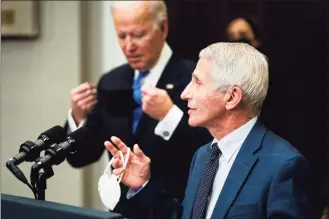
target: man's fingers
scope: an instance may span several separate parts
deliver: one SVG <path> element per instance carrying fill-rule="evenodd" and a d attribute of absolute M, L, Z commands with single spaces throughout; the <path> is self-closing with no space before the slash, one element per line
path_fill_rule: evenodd
<path fill-rule="evenodd" d="M 148 95 L 142 95 L 142 102 L 144 103 L 145 102 L 146 103 L 151 102 L 151 97 Z"/>
<path fill-rule="evenodd" d="M 145 156 L 145 155 L 142 150 L 141 150 L 137 144 L 135 144 L 133 148 L 133 151 L 136 156 L 140 158 L 146 157 Z"/>
<path fill-rule="evenodd" d="M 121 150 L 124 154 L 127 153 L 127 149 L 128 151 L 127 147 L 124 142 L 120 141 L 122 140 L 117 137 L 113 136 L 112 135 L 111 140 L 119 150 Z"/>
<path fill-rule="evenodd" d="M 124 169 L 122 168 L 117 168 L 119 169 L 114 169 L 112 173 L 117 176 L 123 173 Z"/>
<path fill-rule="evenodd" d="M 142 86 L 141 89 L 143 95 L 148 95 L 154 97 L 152 96 L 156 96 L 157 92 L 157 88 L 152 85 L 148 84 L 146 84 Z"/>
<path fill-rule="evenodd" d="M 144 93 L 148 93 L 149 89 L 153 86 L 150 84 L 144 84 L 143 86 L 142 84 L 141 91 Z"/>
<path fill-rule="evenodd" d="M 73 94 L 77 94 L 82 93 L 89 89 L 92 90 L 96 87 L 89 82 L 86 82 L 82 84 L 75 88 L 70 92 Z"/>
<path fill-rule="evenodd" d="M 143 105 L 145 103 L 146 105 L 153 106 L 157 104 L 157 102 L 156 98 L 152 97 L 148 95 L 142 97 L 142 101 Z"/>
<path fill-rule="evenodd" d="M 90 103 L 92 103 L 96 101 L 96 96 L 92 95 L 90 96 L 89 96 L 85 98 L 80 100 L 77 104 L 79 107 L 85 107 L 87 108 Z"/>
<path fill-rule="evenodd" d="M 112 155 L 113 156 L 117 158 L 120 158 L 119 151 L 111 142 L 107 141 L 105 141 L 104 144 L 108 151 L 110 151 L 110 152 Z"/>
<path fill-rule="evenodd" d="M 88 112 L 92 111 L 93 108 L 97 102 L 97 100 L 95 100 L 91 102 L 86 105 L 86 107 L 85 107 L 87 112 L 90 113 Z"/>
<path fill-rule="evenodd" d="M 72 95 L 72 99 L 74 102 L 78 102 L 84 100 L 88 98 L 92 98 L 96 99 L 97 95 L 96 91 L 93 89 L 88 89 L 83 92 L 77 93 Z"/>
<path fill-rule="evenodd" d="M 123 166 L 121 159 L 117 158 L 115 158 L 112 163 L 112 166 L 116 169 L 124 167 Z"/>

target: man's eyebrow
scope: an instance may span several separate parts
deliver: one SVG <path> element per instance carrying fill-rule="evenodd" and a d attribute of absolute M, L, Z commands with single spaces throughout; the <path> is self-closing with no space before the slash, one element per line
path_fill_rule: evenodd
<path fill-rule="evenodd" d="M 200 80 L 197 75 L 193 73 L 192 76 L 193 78 L 194 76 L 195 80 L 200 81 Z"/>

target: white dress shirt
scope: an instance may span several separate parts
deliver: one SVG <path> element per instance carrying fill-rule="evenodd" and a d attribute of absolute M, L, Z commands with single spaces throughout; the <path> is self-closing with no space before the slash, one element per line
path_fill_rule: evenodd
<path fill-rule="evenodd" d="M 257 121 L 257 117 L 250 120 L 245 124 L 232 132 L 220 140 L 216 139 L 213 140 L 212 144 L 217 143 L 220 150 L 221 150 L 222 154 L 219 159 L 219 165 L 213 184 L 211 196 L 208 207 L 206 215 L 206 219 L 210 219 L 216 204 L 218 198 L 220 194 L 224 184 L 233 164 L 238 153 L 242 145 L 250 131 Z"/>
<path fill-rule="evenodd" d="M 168 141 L 171 137 L 183 116 L 183 111 L 175 105 L 174 105 L 166 115 L 163 120 L 159 121 L 153 133 L 159 136 Z M 146 76 L 142 79 L 141 84 L 149 84 L 155 86 L 158 82 L 161 76 L 163 71 L 172 55 L 172 51 L 168 44 L 165 43 L 161 52 L 159 59 L 155 65 Z M 70 109 L 68 115 L 68 132 L 70 133 L 83 126 L 86 121 L 84 120 L 77 126 L 72 116 L 72 109 Z M 135 69 L 135 78 L 138 76 L 139 72 Z"/>

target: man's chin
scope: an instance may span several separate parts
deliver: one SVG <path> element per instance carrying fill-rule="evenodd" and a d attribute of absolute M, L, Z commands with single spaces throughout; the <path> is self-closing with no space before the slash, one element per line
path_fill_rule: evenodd
<path fill-rule="evenodd" d="M 129 62 L 129 64 L 131 67 L 132 68 L 141 72 L 143 72 L 147 70 L 145 65 L 144 65 L 139 62 Z"/>
<path fill-rule="evenodd" d="M 190 118 L 189 118 L 188 122 L 189 126 L 194 127 L 199 127 L 200 125 L 198 122 Z"/>

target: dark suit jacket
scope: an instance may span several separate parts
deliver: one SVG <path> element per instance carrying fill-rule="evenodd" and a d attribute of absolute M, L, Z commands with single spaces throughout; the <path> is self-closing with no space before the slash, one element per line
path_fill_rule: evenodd
<path fill-rule="evenodd" d="M 173 84 L 174 88 L 167 91 L 173 102 L 176 105 L 185 113 L 170 140 L 166 141 L 161 137 L 154 134 L 155 127 L 159 123 L 147 115 L 143 114 L 138 125 L 135 136 L 132 133 L 132 108 L 135 107 L 133 101 L 131 88 L 133 83 L 134 71 L 129 65 L 125 64 L 103 75 L 100 80 L 98 85 L 99 101 L 92 112 L 88 115 L 85 127 L 89 129 L 91 134 L 87 136 L 83 144 L 79 145 L 76 153 L 67 157 L 67 161 L 74 167 L 82 167 L 98 160 L 104 151 L 104 141 L 109 140 L 111 136 L 116 136 L 120 138 L 131 148 L 137 142 L 144 153 L 152 159 L 152 176 L 157 186 L 164 191 L 182 201 L 187 181 L 189 165 L 195 152 L 200 146 L 211 140 L 211 137 L 207 130 L 202 128 L 191 128 L 188 124 L 187 105 L 186 101 L 181 100 L 180 96 L 183 90 L 191 80 L 191 76 L 195 67 L 195 63 L 182 59 L 174 54 L 170 59 L 161 76 L 157 84 L 157 88 L 166 89 L 166 84 Z M 121 196 L 122 200 L 115 211 L 128 215 L 124 206 L 125 192 Z M 145 219 L 149 218 L 149 215 L 142 215 Z"/>
<path fill-rule="evenodd" d="M 291 145 L 283 139 L 268 130 L 258 121 L 243 144 L 230 171 L 216 204 L 211 218 L 216 219 L 230 218 L 239 219 L 251 219 L 274 218 L 283 219 L 287 218 L 312 219 L 311 212 L 311 204 L 309 198 L 309 167 L 308 163 L 302 155 Z M 132 199 L 136 202 L 143 200 L 147 200 L 153 203 L 153 208 L 154 214 L 162 215 L 159 205 L 162 206 L 163 212 L 172 212 L 166 214 L 167 218 L 178 218 L 182 216 L 177 211 L 182 210 L 183 214 L 182 218 L 186 219 L 191 218 L 192 209 L 202 173 L 210 154 L 210 143 L 199 149 L 196 153 L 191 164 L 189 178 L 182 209 L 181 209 L 172 201 L 164 196 L 153 187 L 152 182 Z M 139 207 L 145 211 L 149 211 L 150 204 L 143 202 Z"/>

